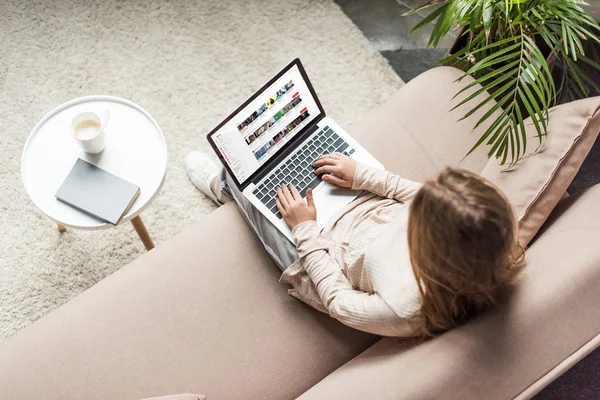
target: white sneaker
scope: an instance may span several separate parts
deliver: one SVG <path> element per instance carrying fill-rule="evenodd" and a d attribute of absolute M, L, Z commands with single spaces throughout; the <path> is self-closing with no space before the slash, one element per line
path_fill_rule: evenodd
<path fill-rule="evenodd" d="M 215 194 L 211 189 L 211 185 L 213 181 L 222 170 L 206 155 L 198 151 L 192 151 L 185 157 L 185 163 L 186 171 L 190 179 L 195 186 L 218 205 L 224 204 L 218 200 Z"/>

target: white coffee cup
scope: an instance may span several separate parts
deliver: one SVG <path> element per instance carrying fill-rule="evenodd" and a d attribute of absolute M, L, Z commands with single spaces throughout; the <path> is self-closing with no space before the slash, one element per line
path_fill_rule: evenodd
<path fill-rule="evenodd" d="M 78 114 L 73 118 L 71 126 L 72 135 L 84 151 L 91 154 L 96 154 L 102 152 L 105 146 L 105 128 L 109 118 L 109 112 L 107 109 L 100 117 L 96 114 L 91 112 L 83 112 Z"/>

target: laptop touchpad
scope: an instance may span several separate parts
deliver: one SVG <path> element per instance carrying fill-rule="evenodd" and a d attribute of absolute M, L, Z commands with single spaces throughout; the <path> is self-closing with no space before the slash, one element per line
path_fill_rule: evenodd
<path fill-rule="evenodd" d="M 317 222 L 319 226 L 323 226 L 339 211 L 356 198 L 359 192 L 348 189 L 341 188 L 337 186 L 328 183 L 324 183 L 314 191 L 314 199 L 317 210 Z"/>

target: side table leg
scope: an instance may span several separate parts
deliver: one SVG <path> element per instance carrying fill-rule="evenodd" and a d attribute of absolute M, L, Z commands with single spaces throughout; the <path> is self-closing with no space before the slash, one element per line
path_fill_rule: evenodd
<path fill-rule="evenodd" d="M 65 226 L 61 224 L 57 224 L 58 231 L 61 233 L 65 232 L 66 231 L 66 227 Z"/>
<path fill-rule="evenodd" d="M 155 247 L 153 241 L 148 232 L 140 216 L 138 215 L 131 220 L 131 222 L 138 235 L 143 243 L 145 247 L 148 251 Z"/>

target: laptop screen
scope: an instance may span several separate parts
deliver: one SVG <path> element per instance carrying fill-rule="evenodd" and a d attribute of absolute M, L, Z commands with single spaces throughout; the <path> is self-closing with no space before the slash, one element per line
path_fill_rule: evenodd
<path fill-rule="evenodd" d="M 316 118 L 321 115 L 322 109 L 302 68 L 300 63 L 298 59 L 287 67 L 255 94 L 208 136 L 222 161 L 227 164 L 229 171 L 241 186 L 269 160 Z"/>

